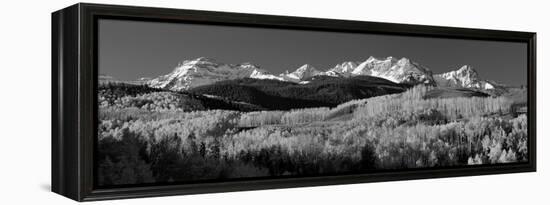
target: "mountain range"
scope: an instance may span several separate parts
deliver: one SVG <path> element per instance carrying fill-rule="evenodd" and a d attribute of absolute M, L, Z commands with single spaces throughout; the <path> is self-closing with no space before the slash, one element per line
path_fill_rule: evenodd
<path fill-rule="evenodd" d="M 437 74 L 433 74 L 431 70 L 424 66 L 407 58 L 399 58 L 389 57 L 381 59 L 377 58 L 371 56 L 364 61 L 349 61 L 338 64 L 324 71 L 320 70 L 309 64 L 304 64 L 292 72 L 287 71 L 280 74 L 273 74 L 252 63 L 232 64 L 221 63 L 209 58 L 201 57 L 196 59 L 183 61 L 177 65 L 175 69 L 171 72 L 143 82 L 152 87 L 172 90 L 177 91 L 189 90 L 198 87 L 213 84 L 220 81 L 250 78 L 264 80 L 274 80 L 302 84 L 309 84 L 310 80 L 322 76 L 327 76 L 339 78 L 349 78 L 357 76 L 370 76 L 385 79 L 398 84 L 414 85 L 421 84 L 444 87 L 468 88 L 482 90 L 491 90 L 498 89 L 503 86 L 488 80 L 481 79 L 478 73 L 470 65 L 465 65 L 456 70 L 445 73 Z"/>

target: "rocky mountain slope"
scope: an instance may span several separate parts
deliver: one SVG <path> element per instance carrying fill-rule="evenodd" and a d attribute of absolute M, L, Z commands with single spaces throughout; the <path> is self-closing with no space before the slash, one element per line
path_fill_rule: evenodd
<path fill-rule="evenodd" d="M 490 90 L 495 89 L 500 86 L 496 84 L 496 83 L 481 79 L 476 71 L 470 65 L 465 65 L 458 69 L 459 70 L 452 71 L 445 73 L 434 75 L 434 78 L 438 86 L 445 87 L 454 87 L 471 88 L 485 90 Z"/>
<path fill-rule="evenodd" d="M 160 76 L 149 81 L 148 85 L 155 88 L 160 88 L 172 90 L 187 90 L 191 88 L 214 83 L 219 81 L 236 79 L 248 77 L 252 77 L 269 76 L 266 71 L 253 64 L 249 63 L 237 64 L 238 65 L 220 63 L 208 58 L 201 57 L 193 60 L 187 60 L 182 62 L 171 72 L 165 75 Z"/>

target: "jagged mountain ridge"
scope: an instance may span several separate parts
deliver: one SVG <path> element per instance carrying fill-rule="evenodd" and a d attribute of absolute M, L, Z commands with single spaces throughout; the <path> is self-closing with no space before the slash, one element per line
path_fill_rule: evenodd
<path fill-rule="evenodd" d="M 313 66 L 308 64 L 304 64 L 293 72 L 289 73 L 288 69 L 286 72 L 279 75 L 284 80 L 292 82 L 300 82 L 308 78 L 318 75 L 320 75 L 322 72 L 318 70 L 314 67 Z"/>
<path fill-rule="evenodd" d="M 201 57 L 196 59 L 183 61 L 171 72 L 165 75 L 160 76 L 149 81 L 148 85 L 155 88 L 160 88 L 174 90 L 187 90 L 194 87 L 211 84 L 218 81 L 229 80 L 248 77 L 252 77 L 269 76 L 268 72 L 259 68 L 258 66 L 250 63 L 236 64 L 238 65 L 220 63 L 208 58 Z"/>
<path fill-rule="evenodd" d="M 470 65 L 465 65 L 457 70 L 452 71 L 440 74 L 434 75 L 434 79 L 435 79 L 438 86 L 445 87 L 454 87 L 471 88 L 485 90 L 491 90 L 496 89 L 501 86 L 496 83 L 486 80 L 482 80 L 476 70 L 474 70 Z"/>
<path fill-rule="evenodd" d="M 432 76 L 432 72 L 427 68 L 406 58 L 397 59 L 391 56 L 384 59 L 379 59 L 372 56 L 362 62 L 345 62 L 334 67 L 326 72 L 327 75 L 332 75 L 334 72 L 346 77 L 352 76 L 367 75 L 386 79 L 396 83 L 417 84 L 427 84 L 434 85 L 435 83 Z"/>
<path fill-rule="evenodd" d="M 335 77 L 339 77 L 343 76 L 345 77 L 349 77 L 352 75 L 351 74 L 358 65 L 360 62 L 347 61 L 340 64 L 335 65 L 335 66 L 324 73 L 324 75 L 332 76 Z"/>
<path fill-rule="evenodd" d="M 212 59 L 202 57 L 192 60 L 187 60 L 182 62 L 170 73 L 152 79 L 147 82 L 148 85 L 155 88 L 160 88 L 178 91 L 191 89 L 195 87 L 212 84 L 220 81 L 247 78 L 276 80 L 304 84 L 310 83 L 307 79 L 317 76 L 326 76 L 348 78 L 355 76 L 371 76 L 385 79 L 397 83 L 413 85 L 416 84 L 424 84 L 436 86 L 451 87 L 460 87 L 484 90 L 496 89 L 497 84 L 493 82 L 480 79 L 476 71 L 470 66 L 464 66 L 455 71 L 434 75 L 431 70 L 407 58 L 398 59 L 393 57 L 388 57 L 383 59 L 379 59 L 371 56 L 366 61 L 347 61 L 337 65 L 325 71 L 321 71 L 309 64 L 304 64 L 292 72 L 287 71 L 278 75 L 273 74 L 251 63 L 233 64 L 229 64 L 219 63 Z"/>

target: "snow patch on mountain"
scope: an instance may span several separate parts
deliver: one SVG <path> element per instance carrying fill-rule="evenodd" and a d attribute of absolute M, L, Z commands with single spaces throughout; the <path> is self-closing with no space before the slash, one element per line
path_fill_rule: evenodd
<path fill-rule="evenodd" d="M 260 69 L 255 69 L 249 77 L 251 78 L 258 79 L 267 79 L 276 80 L 285 81 L 283 77 L 276 76 L 267 72 L 268 71 L 258 70 Z"/>

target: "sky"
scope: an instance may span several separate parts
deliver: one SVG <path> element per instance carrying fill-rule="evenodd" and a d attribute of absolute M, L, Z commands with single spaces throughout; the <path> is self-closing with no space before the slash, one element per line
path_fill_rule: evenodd
<path fill-rule="evenodd" d="M 293 71 L 304 64 L 310 64 L 320 70 L 327 70 L 344 61 L 364 61 L 370 56 L 381 58 L 392 56 L 398 58 L 406 57 L 430 69 L 436 74 L 458 69 L 463 65 L 472 65 L 482 78 L 510 85 L 524 85 L 527 81 L 527 43 L 434 38 L 404 36 L 297 30 L 264 28 L 190 24 L 100 19 L 98 27 L 99 73 L 112 76 L 120 80 L 133 80 L 143 77 L 156 77 L 171 72 L 179 62 L 200 57 L 207 57 L 221 63 L 236 64 L 247 62 L 253 63 L 274 74 L 279 74 L 286 70 Z"/>

